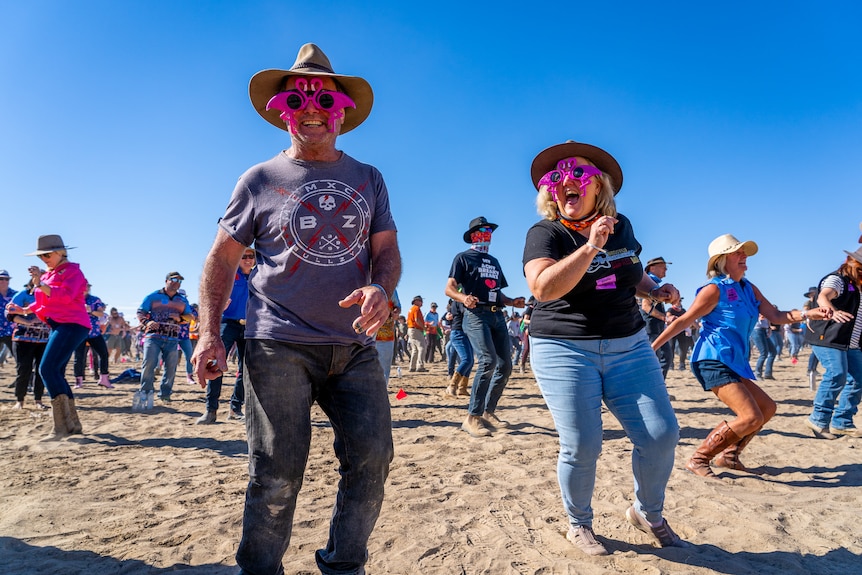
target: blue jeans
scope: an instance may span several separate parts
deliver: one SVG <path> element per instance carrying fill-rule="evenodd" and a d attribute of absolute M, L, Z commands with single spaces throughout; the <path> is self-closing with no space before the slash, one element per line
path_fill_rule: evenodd
<path fill-rule="evenodd" d="M 809 417 L 810 421 L 819 427 L 831 427 L 839 429 L 854 429 L 853 417 L 856 413 L 862 396 L 862 349 L 842 350 L 813 345 L 812 350 L 824 367 L 825 371 L 815 396 L 812 413 Z"/>
<path fill-rule="evenodd" d="M 194 347 L 193 343 L 191 339 L 181 339 L 178 343 L 181 350 L 184 356 L 186 365 L 186 370 L 187 374 L 194 374 L 194 368 L 191 361 L 191 357 L 193 354 Z M 226 352 L 230 350 L 230 348 L 226 348 Z"/>
<path fill-rule="evenodd" d="M 333 447 L 340 464 L 340 479 L 326 547 L 316 552 L 317 566 L 323 574 L 363 574 L 367 555 L 367 542 L 380 512 L 393 449 L 389 398 L 377 354 L 373 346 L 303 345 L 266 340 L 246 340 L 246 424 L 249 459 L 249 479 L 244 506 L 242 538 L 235 558 L 243 573 L 259 575 L 281 574 L 283 557 L 289 545 L 297 496 L 302 484 L 312 436 L 311 406 L 316 401 L 330 421 L 335 439 Z"/>
<path fill-rule="evenodd" d="M 66 395 L 70 398 L 74 397 L 71 389 L 65 378 L 66 367 L 73 354 L 80 344 L 87 339 L 90 329 L 81 325 L 69 323 L 57 323 L 49 320 L 52 329 L 39 366 L 39 370 L 42 380 L 52 399 L 60 395 Z"/>
<path fill-rule="evenodd" d="M 593 519 L 591 501 L 595 483 L 596 463 L 602 449 L 602 401 L 619 421 L 634 446 L 632 453 L 632 467 L 634 479 L 635 508 L 651 522 L 661 521 L 666 485 L 673 467 L 675 447 L 679 439 L 679 427 L 669 399 L 659 363 L 644 331 L 629 337 L 603 340 L 561 340 L 530 337 L 533 371 L 554 420 L 560 443 L 557 471 L 564 506 L 572 526 L 591 526 Z"/>
<path fill-rule="evenodd" d="M 450 333 L 450 340 L 447 346 L 448 366 L 449 376 L 456 372 L 461 375 L 467 377 L 469 376 L 473 366 L 473 351 L 469 340 L 463 330 L 453 329 Z M 454 364 L 457 356 L 458 362 L 457 368 Z"/>
<path fill-rule="evenodd" d="M 784 344 L 784 338 L 782 330 L 778 329 L 779 330 L 771 330 L 771 335 L 770 333 L 769 339 L 773 346 L 774 350 L 775 357 L 780 357 L 783 350 Z M 767 364 L 767 373 L 771 374 L 771 364 L 768 359 Z"/>
<path fill-rule="evenodd" d="M 388 386 L 389 378 L 394 356 L 395 341 L 376 341 L 375 346 L 377 350 L 379 362 L 383 371 L 385 381 Z"/>
<path fill-rule="evenodd" d="M 469 415 L 481 416 L 485 412 L 494 412 L 512 371 L 512 360 L 509 335 L 503 314 L 499 311 L 495 312 L 479 308 L 465 311 L 462 326 L 475 353 L 477 367 L 472 386 L 469 407 Z"/>
<path fill-rule="evenodd" d="M 164 372 L 161 383 L 159 397 L 163 399 L 171 396 L 173 384 L 179 358 L 178 341 L 166 339 L 159 337 L 148 337 L 144 340 L 143 349 L 143 360 L 140 391 L 154 391 L 155 370 L 159 362 L 160 354 L 164 364 Z"/>
<path fill-rule="evenodd" d="M 234 389 L 230 401 L 230 409 L 235 412 L 241 412 L 245 394 L 243 378 L 245 345 L 246 341 L 244 337 L 245 326 L 233 321 L 221 323 L 221 338 L 227 354 L 236 343 L 238 363 L 237 374 Z M 224 377 L 221 376 L 215 379 L 207 381 L 206 394 L 206 411 L 217 411 Z"/>
<path fill-rule="evenodd" d="M 758 351 L 759 356 L 756 362 L 755 372 L 758 377 L 764 376 L 764 364 L 766 369 L 766 375 L 772 376 L 773 363 L 775 359 L 775 349 L 770 339 L 769 330 L 760 328 L 755 328 L 752 333 L 752 340 Z"/>

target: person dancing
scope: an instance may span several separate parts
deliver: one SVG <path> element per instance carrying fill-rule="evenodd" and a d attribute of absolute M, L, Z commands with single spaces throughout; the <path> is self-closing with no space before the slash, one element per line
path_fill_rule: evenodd
<path fill-rule="evenodd" d="M 745 275 L 748 268 L 746 259 L 759 251 L 754 241 L 739 241 L 729 233 L 712 240 L 708 247 L 707 284 L 700 288 L 690 309 L 671 324 L 651 345 L 655 350 L 702 317 L 702 327 L 691 357 L 692 372 L 705 391 L 711 391 L 734 412 L 736 418 L 729 422 L 723 421 L 711 431 L 686 464 L 688 470 L 701 477 L 717 478 L 710 465 L 714 457 L 716 466 L 745 472 L 756 473 L 741 463 L 739 456 L 749 443 L 776 412 L 776 402 L 754 382 L 756 378 L 749 363 L 749 342 L 760 313 L 772 324 L 784 324 L 803 321 L 807 317 L 818 319 L 830 315 L 827 309 L 779 311 Z"/>
<path fill-rule="evenodd" d="M 531 176 L 538 193 L 536 204 L 542 218 L 527 233 L 523 261 L 528 287 L 537 300 L 529 325 L 532 370 L 554 420 L 560 444 L 556 471 L 569 526 L 566 538 L 587 555 L 605 555 L 609 552 L 593 533 L 591 501 L 595 483 L 596 467 L 602 444 L 602 401 L 620 422 L 634 446 L 631 454 L 635 501 L 625 512 L 627 520 L 636 528 L 654 537 L 662 547 L 688 547 L 663 518 L 665 489 L 673 468 L 674 450 L 679 438 L 679 429 L 656 354 L 652 351 L 635 296 L 676 303 L 680 295 L 672 284 L 657 285 L 645 272 L 639 256 L 641 250 L 630 221 L 616 210 L 614 196 L 622 185 L 622 170 L 614 158 L 599 147 L 570 141 L 545 149 L 532 161 Z"/>

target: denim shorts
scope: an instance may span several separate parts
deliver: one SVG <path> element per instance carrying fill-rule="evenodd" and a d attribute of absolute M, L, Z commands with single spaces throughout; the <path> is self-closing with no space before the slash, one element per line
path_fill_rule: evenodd
<path fill-rule="evenodd" d="M 731 383 L 740 382 L 744 379 L 724 364 L 716 360 L 701 360 L 696 362 L 691 362 L 691 369 L 694 375 L 705 391 L 709 391 L 717 387 Z"/>

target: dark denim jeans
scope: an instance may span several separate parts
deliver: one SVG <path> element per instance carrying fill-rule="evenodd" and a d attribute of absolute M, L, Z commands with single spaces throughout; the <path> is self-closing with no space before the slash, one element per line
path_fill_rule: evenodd
<path fill-rule="evenodd" d="M 453 329 L 450 333 L 449 345 L 447 345 L 448 367 L 448 373 L 451 375 L 456 372 L 463 376 L 469 376 L 472 369 L 474 360 L 472 347 L 469 340 L 463 330 Z M 454 364 L 456 356 L 458 360 L 457 368 Z"/>
<path fill-rule="evenodd" d="M 340 463 L 340 480 L 326 548 L 316 551 L 317 566 L 323 574 L 362 575 L 367 557 L 367 542 L 379 515 L 393 450 L 389 399 L 377 353 L 373 346 L 298 345 L 268 340 L 247 340 L 245 360 L 246 390 L 246 423 L 249 457 L 249 476 L 244 509 L 242 538 L 236 556 L 237 563 L 246 575 L 275 575 L 282 572 L 282 559 L 289 545 L 297 496 L 301 487 L 310 447 L 312 424 L 310 410 L 315 400 L 329 418 L 335 438 L 334 451 Z"/>
<path fill-rule="evenodd" d="M 244 337 L 245 327 L 237 322 L 230 321 L 221 324 L 221 337 L 226 353 L 229 353 L 233 345 L 237 346 L 238 369 L 234 389 L 230 401 L 230 410 L 240 412 L 244 403 L 244 397 L 245 393 L 243 380 L 244 360 L 246 341 Z M 217 411 L 223 382 L 223 376 L 207 382 L 206 393 L 206 411 Z"/>
<path fill-rule="evenodd" d="M 503 314 L 499 311 L 495 312 L 479 308 L 465 312 L 463 322 L 463 331 L 467 336 L 475 354 L 477 367 L 472 386 L 468 414 L 480 416 L 485 412 L 494 412 L 501 397 L 512 371 L 512 360 L 509 335 Z"/>
<path fill-rule="evenodd" d="M 74 352 L 81 343 L 87 338 L 90 328 L 81 325 L 69 323 L 58 323 L 49 321 L 52 329 L 39 366 L 39 372 L 51 398 L 55 398 L 60 395 L 66 395 L 70 398 L 74 397 L 71 389 L 65 377 L 66 367 Z"/>

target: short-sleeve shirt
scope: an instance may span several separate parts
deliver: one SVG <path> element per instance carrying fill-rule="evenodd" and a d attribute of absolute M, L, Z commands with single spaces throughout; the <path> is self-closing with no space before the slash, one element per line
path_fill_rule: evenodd
<path fill-rule="evenodd" d="M 15 328 L 15 324 L 7 319 L 4 311 L 7 304 L 11 302 L 17 291 L 8 287 L 6 296 L 0 295 L 0 306 L 3 306 L 0 310 L 0 337 L 6 337 L 11 335 Z"/>
<path fill-rule="evenodd" d="M 91 328 L 87 338 L 101 337 L 102 333 L 101 328 L 101 320 L 100 316 L 95 315 L 91 312 L 96 312 L 104 310 L 106 306 L 98 297 L 89 294 L 85 296 L 85 303 L 90 309 L 90 316 Z"/>
<path fill-rule="evenodd" d="M 351 324 L 359 314 L 356 307 L 340 308 L 338 301 L 371 281 L 371 235 L 397 229 L 390 211 L 388 192 L 380 172 L 372 166 L 361 163 L 346 154 L 334 162 L 304 161 L 291 158 L 283 152 L 270 160 L 253 167 L 240 177 L 219 226 L 234 240 L 256 250 L 257 264 L 250 275 L 245 338 L 250 339 L 268 339 L 292 343 L 332 345 L 373 344 L 373 337 L 355 332 Z"/>
<path fill-rule="evenodd" d="M 639 257 L 642 248 L 634 235 L 630 221 L 621 214 L 617 214 L 617 222 L 604 247 L 605 253 L 597 253 L 581 280 L 561 298 L 537 302 L 530 318 L 529 330 L 531 337 L 569 339 L 611 339 L 632 336 L 645 326 L 635 299 L 636 288 L 643 278 L 643 266 Z M 575 232 L 570 231 L 557 221 L 541 220 L 528 231 L 523 259 L 524 266 L 531 260 L 547 258 L 558 261 L 564 258 L 586 243 L 588 239 Z"/>
<path fill-rule="evenodd" d="M 49 337 L 51 332 L 51 327 L 46 323 L 40 320 L 31 325 L 27 325 L 15 323 L 15 330 L 12 337 L 14 341 L 18 342 L 37 343 L 47 343 Z M 26 291 L 20 291 L 13 297 L 12 302 L 21 307 L 26 307 L 35 301 L 35 297 Z M 24 317 L 30 319 L 38 319 L 35 314 L 30 314 Z"/>
<path fill-rule="evenodd" d="M 495 305 L 502 305 L 501 290 L 508 286 L 499 261 L 492 255 L 469 249 L 456 255 L 450 268 L 449 277 L 454 279 L 462 288 L 463 294 L 475 296 L 480 304 Z"/>
<path fill-rule="evenodd" d="M 195 315 L 195 311 L 190 305 L 186 297 L 179 293 L 169 296 L 163 288 L 148 295 L 142 303 L 138 311 L 139 315 L 143 315 L 159 324 L 145 333 L 144 338 L 157 338 L 169 341 L 177 341 L 188 338 L 189 323 L 176 320 L 176 316 Z"/>

